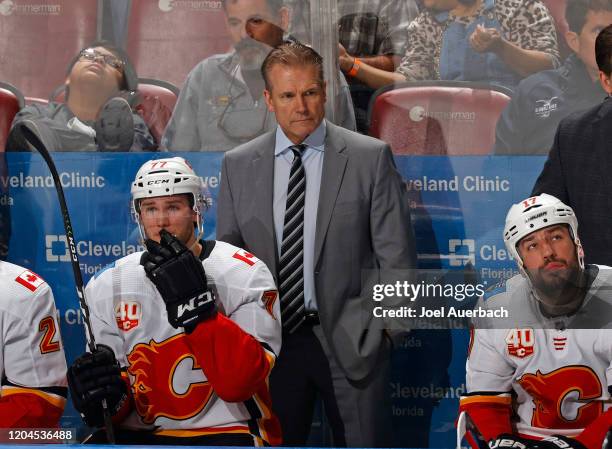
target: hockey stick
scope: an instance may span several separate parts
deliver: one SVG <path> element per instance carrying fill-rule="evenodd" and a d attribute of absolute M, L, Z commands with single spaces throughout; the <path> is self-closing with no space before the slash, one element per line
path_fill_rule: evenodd
<path fill-rule="evenodd" d="M 461 449 L 461 442 L 467 433 L 469 432 L 473 439 L 477 444 L 479 449 L 489 449 L 487 441 L 482 434 L 467 412 L 463 411 L 460 415 L 457 421 L 457 449 Z"/>
<path fill-rule="evenodd" d="M 612 427 L 610 427 L 606 435 L 602 445 L 602 449 L 612 449 Z"/>
<path fill-rule="evenodd" d="M 36 123 L 30 120 L 23 120 L 16 125 L 17 129 L 26 141 L 36 149 L 45 161 L 51 173 L 55 186 L 61 210 L 67 243 L 71 257 L 71 261 L 78 299 L 87 335 L 89 350 L 93 353 L 97 348 L 91 325 L 89 308 L 85 298 L 83 280 L 77 253 L 73 230 L 63 190 L 56 167 L 46 147 L 39 136 L 38 129 Z M 115 444 L 114 433 L 106 399 L 102 399 L 102 404 L 107 438 L 110 444 Z"/>

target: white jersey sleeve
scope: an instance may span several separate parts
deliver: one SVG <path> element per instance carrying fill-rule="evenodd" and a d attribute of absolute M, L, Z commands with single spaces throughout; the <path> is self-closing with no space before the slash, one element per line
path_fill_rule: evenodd
<path fill-rule="evenodd" d="M 503 338 L 503 330 L 491 329 L 472 329 L 471 334 L 470 349 L 466 365 L 466 386 L 468 394 L 481 393 L 498 393 L 496 394 L 509 393 L 512 389 L 512 383 L 515 368 L 509 364 L 506 358 L 499 352 L 494 343 L 499 338 Z"/>
<path fill-rule="evenodd" d="M 0 262 L 0 279 L 3 285 L 3 291 L 0 297 L 0 333 L 1 337 L 0 370 L 7 382 L 3 386 L 3 395 L 12 387 L 40 388 L 45 387 L 66 387 L 66 362 L 60 334 L 58 315 L 51 290 L 47 283 L 37 275 L 29 270 L 4 262 Z"/>
<path fill-rule="evenodd" d="M 207 278 L 214 282 L 218 299 L 218 305 L 224 314 L 239 325 L 244 331 L 250 334 L 278 355 L 281 343 L 280 307 L 277 290 L 272 276 L 269 270 L 263 262 L 244 250 L 223 242 L 217 241 L 214 249 L 204 261 L 204 266 Z"/>

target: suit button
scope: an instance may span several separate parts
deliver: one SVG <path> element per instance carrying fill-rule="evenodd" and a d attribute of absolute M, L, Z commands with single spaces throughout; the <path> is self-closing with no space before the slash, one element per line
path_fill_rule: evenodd
<path fill-rule="evenodd" d="M 319 275 L 319 271 L 315 271 L 314 273 L 315 275 Z"/>

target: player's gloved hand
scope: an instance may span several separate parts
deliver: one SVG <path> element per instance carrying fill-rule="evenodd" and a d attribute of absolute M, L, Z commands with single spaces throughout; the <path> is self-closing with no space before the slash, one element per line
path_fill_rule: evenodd
<path fill-rule="evenodd" d="M 532 447 L 534 449 L 587 449 L 584 445 L 577 440 L 572 438 L 560 435 L 553 435 L 538 441 L 535 441 Z"/>
<path fill-rule="evenodd" d="M 163 229 L 160 233 L 160 244 L 148 238 L 145 242 L 148 251 L 144 253 L 140 261 L 143 266 L 147 276 L 156 286 L 166 304 L 169 322 L 175 329 L 182 325 L 187 333 L 193 331 L 198 323 L 213 315 L 216 311 L 213 293 L 208 289 L 205 272 L 202 264 L 188 248 L 168 232 Z"/>
<path fill-rule="evenodd" d="M 490 440 L 488 444 L 490 449 L 501 449 L 505 448 L 512 449 L 531 449 L 534 442 L 534 440 L 530 440 L 522 438 L 518 436 L 510 434 L 500 434 L 494 439 Z"/>
<path fill-rule="evenodd" d="M 104 415 L 102 401 L 106 398 L 107 408 L 111 416 L 117 413 L 127 398 L 127 387 L 121 376 L 121 369 L 112 349 L 108 346 L 99 344 L 93 353 L 87 352 L 76 359 L 69 368 L 67 374 L 68 382 L 73 403 L 76 409 L 81 415 L 85 423 L 92 427 L 102 427 L 104 423 Z"/>

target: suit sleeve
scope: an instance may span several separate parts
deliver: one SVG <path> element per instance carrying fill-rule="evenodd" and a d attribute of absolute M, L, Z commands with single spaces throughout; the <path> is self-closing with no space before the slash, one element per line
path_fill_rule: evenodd
<path fill-rule="evenodd" d="M 397 169 L 389 146 L 385 145 L 379 155 L 377 163 L 375 184 L 373 188 L 370 218 L 371 236 L 375 253 L 381 269 L 409 269 L 416 268 L 416 256 L 415 245 L 409 209 L 409 201 L 405 183 Z"/>
<path fill-rule="evenodd" d="M 569 204 L 569 200 L 565 181 L 565 177 L 563 163 L 561 156 L 561 144 L 564 122 L 562 121 L 555 135 L 554 142 L 544 166 L 533 188 L 531 195 L 534 196 L 545 193 L 555 196 L 564 203 Z"/>
<path fill-rule="evenodd" d="M 233 195 L 231 188 L 229 164 L 227 154 L 222 161 L 221 183 L 218 197 L 217 212 L 217 224 L 216 231 L 217 239 L 234 245 L 241 248 L 245 247 L 244 241 L 236 217 Z"/>

